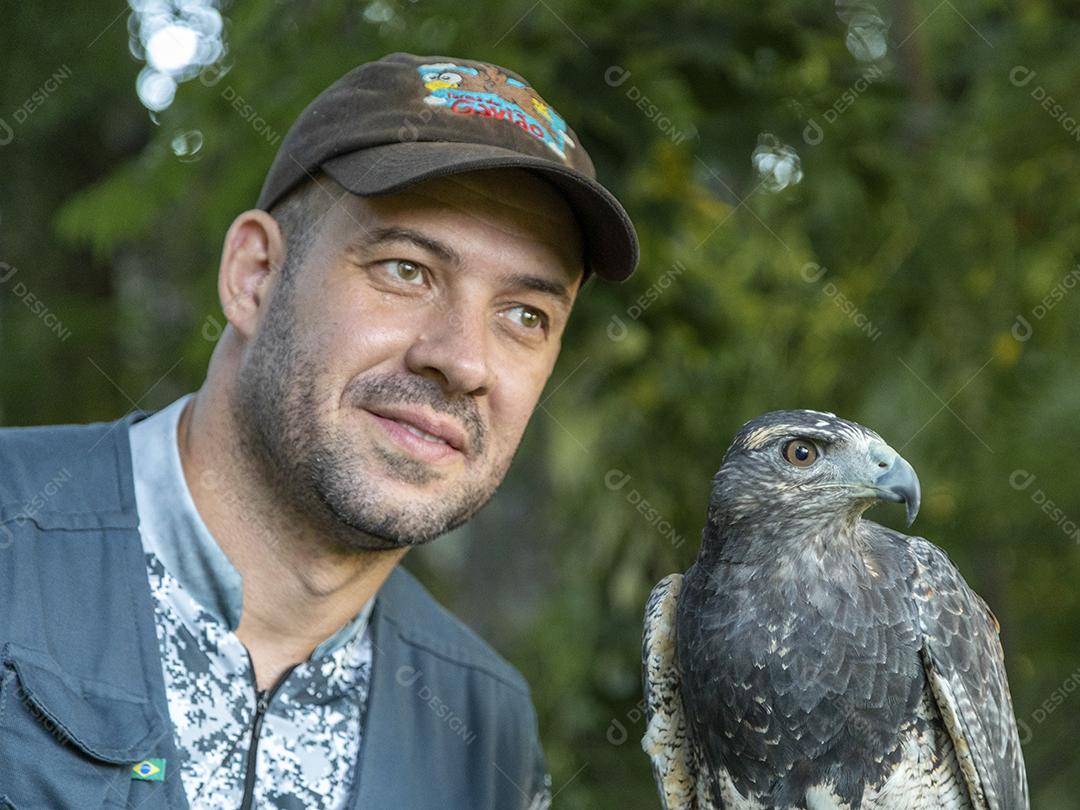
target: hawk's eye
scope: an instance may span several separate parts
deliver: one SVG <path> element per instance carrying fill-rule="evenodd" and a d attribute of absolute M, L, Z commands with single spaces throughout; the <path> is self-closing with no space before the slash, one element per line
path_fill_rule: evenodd
<path fill-rule="evenodd" d="M 807 439 L 795 439 L 786 443 L 783 448 L 783 454 L 785 459 L 790 463 L 798 467 L 809 467 L 817 460 L 819 453 L 815 444 L 811 441 Z"/>

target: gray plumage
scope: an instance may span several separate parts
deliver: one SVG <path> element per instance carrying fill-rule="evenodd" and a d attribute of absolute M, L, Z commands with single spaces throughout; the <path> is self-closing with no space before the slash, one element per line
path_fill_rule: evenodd
<path fill-rule="evenodd" d="M 673 574 L 656 585 L 646 610 L 643 670 L 648 726 L 643 742 L 667 810 L 764 810 L 769 807 L 817 810 L 925 809 L 1025 810 L 1029 805 L 1026 778 L 994 616 L 941 550 L 923 538 L 908 536 L 862 518 L 863 511 L 880 499 L 906 503 L 910 522 L 919 508 L 919 483 L 911 467 L 874 432 L 830 414 L 812 411 L 784 411 L 767 414 L 744 425 L 725 455 L 713 487 L 699 558 L 685 575 Z"/>

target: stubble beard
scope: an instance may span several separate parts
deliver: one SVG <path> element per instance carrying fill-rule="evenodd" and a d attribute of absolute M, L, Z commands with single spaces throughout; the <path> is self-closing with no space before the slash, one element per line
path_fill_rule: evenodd
<path fill-rule="evenodd" d="M 339 551 L 360 552 L 406 548 L 426 543 L 463 524 L 492 497 L 511 463 L 512 452 L 477 480 L 464 479 L 432 496 L 411 498 L 407 503 L 393 504 L 375 476 L 421 488 L 440 478 L 440 471 L 410 456 L 374 443 L 368 456 L 355 446 L 356 434 L 338 429 L 325 421 L 318 392 L 320 364 L 301 345 L 293 305 L 293 280 L 286 280 L 272 293 L 262 327 L 240 369 L 230 403 L 241 450 L 262 481 L 273 503 L 315 525 L 330 546 Z M 483 459 L 489 436 L 473 400 L 447 398 L 435 381 L 412 373 L 357 376 L 348 385 L 341 399 L 341 406 L 421 404 L 456 418 L 469 434 L 471 460 Z"/>

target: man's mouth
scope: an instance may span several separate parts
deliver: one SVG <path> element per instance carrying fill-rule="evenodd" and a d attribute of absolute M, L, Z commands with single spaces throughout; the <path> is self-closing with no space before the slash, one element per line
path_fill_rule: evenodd
<path fill-rule="evenodd" d="M 418 428 L 407 422 L 396 418 L 394 421 L 402 426 L 411 433 L 427 441 L 442 444 L 450 444 L 441 438 Z"/>
<path fill-rule="evenodd" d="M 466 455 L 470 449 L 466 432 L 453 420 L 418 410 L 391 407 L 366 409 L 393 440 L 411 453 L 432 462 L 448 460 Z"/>

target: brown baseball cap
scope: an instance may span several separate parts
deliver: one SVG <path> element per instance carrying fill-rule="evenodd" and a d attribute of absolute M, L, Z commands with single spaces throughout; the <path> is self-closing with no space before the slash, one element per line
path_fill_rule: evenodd
<path fill-rule="evenodd" d="M 517 167 L 539 173 L 556 187 L 574 212 L 584 235 L 586 271 L 616 282 L 629 277 L 638 262 L 639 248 L 633 224 L 617 199 L 597 181 L 594 165 L 573 131 L 552 107 L 518 74 L 493 64 L 458 58 L 395 53 L 353 69 L 315 98 L 291 126 L 265 179 L 256 207 L 267 211 L 306 178 L 321 170 L 348 191 L 364 196 L 392 193 L 427 179 L 489 168 Z"/>

